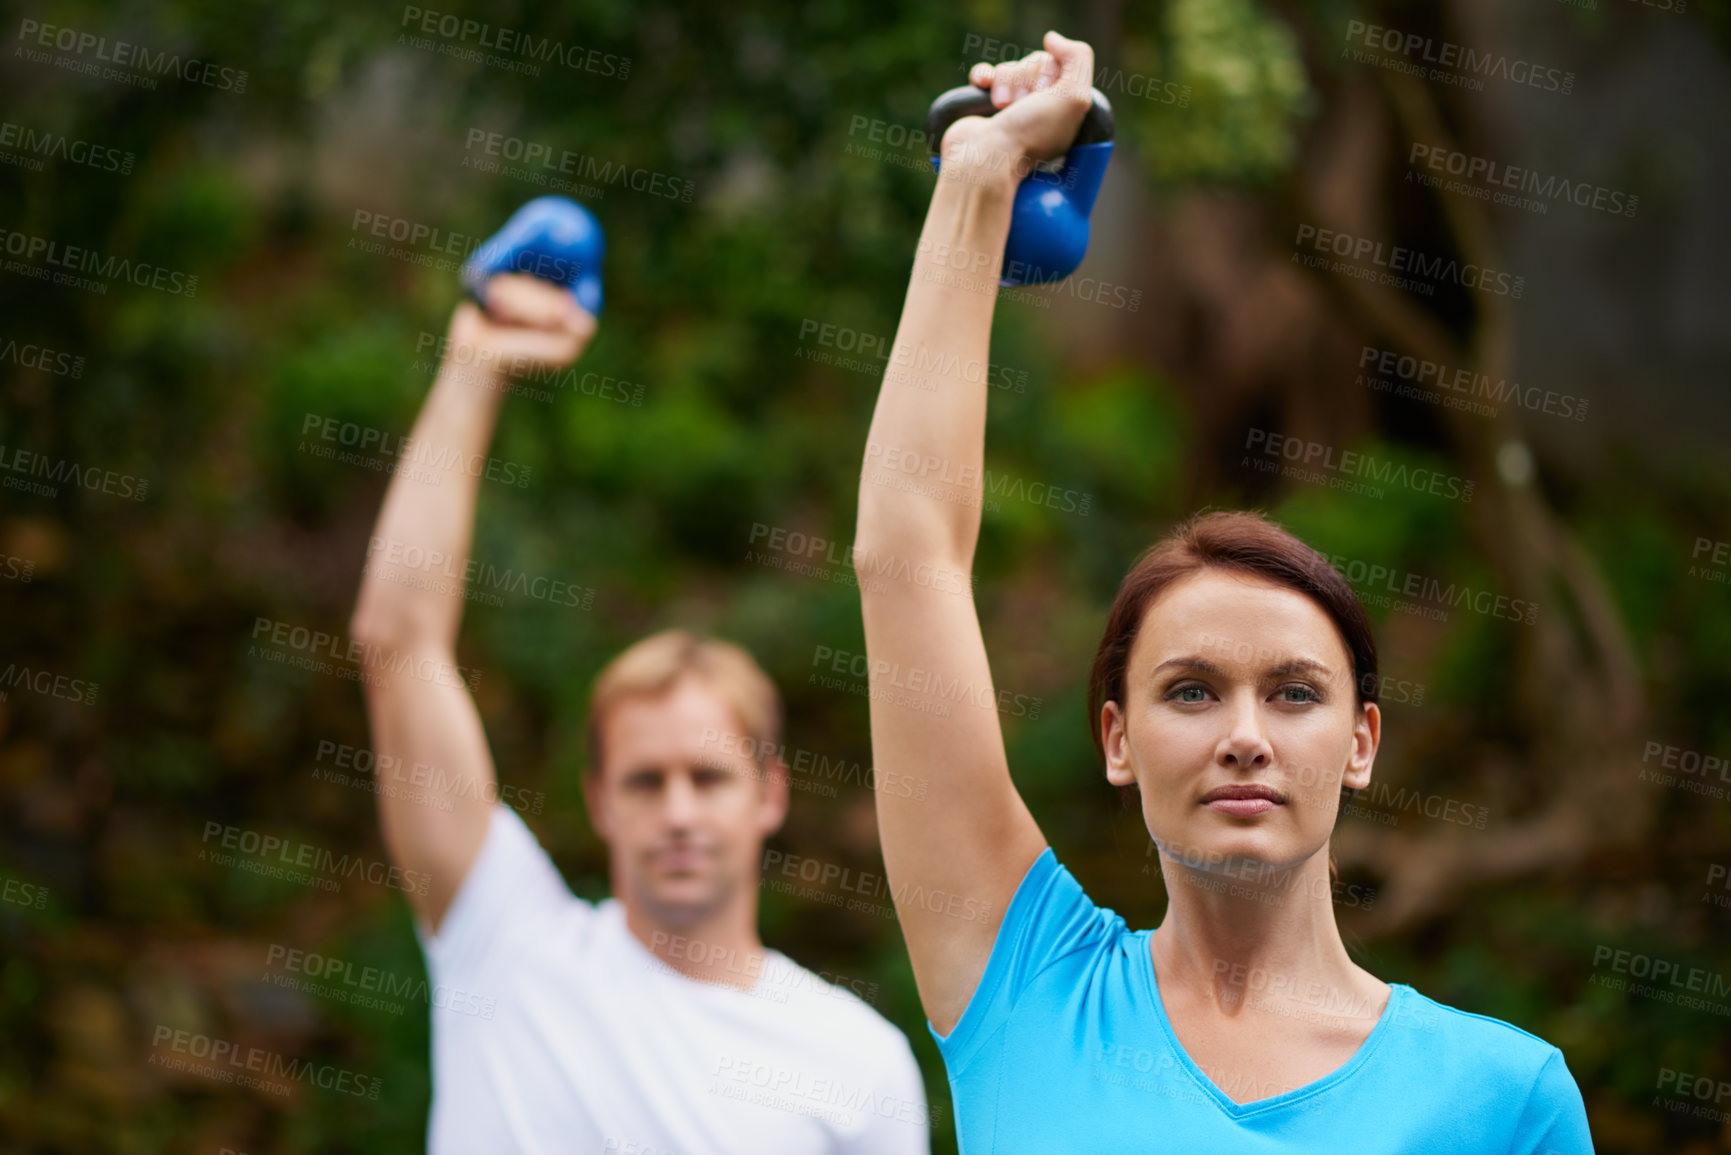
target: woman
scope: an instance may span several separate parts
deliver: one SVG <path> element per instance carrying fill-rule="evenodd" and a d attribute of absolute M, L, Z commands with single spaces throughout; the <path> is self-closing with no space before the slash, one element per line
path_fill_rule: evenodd
<path fill-rule="evenodd" d="M 967 583 L 920 582 L 918 573 L 969 573 L 979 528 L 986 391 L 964 368 L 988 363 L 990 326 L 1014 188 L 1033 162 L 1061 153 L 1086 112 L 1093 61 L 1090 46 L 1049 33 L 1043 50 L 1011 64 L 975 66 L 971 81 L 990 88 L 997 115 L 958 120 L 942 140 L 942 164 L 865 454 L 855 558 L 860 584 L 870 666 L 872 743 L 879 782 L 925 780 L 926 790 L 878 792 L 881 845 L 922 1002 L 950 1074 L 962 1151 L 1304 1152 L 1591 1152 L 1582 1099 L 1558 1049 L 1509 1024 L 1439 1005 L 1407 986 L 1382 982 L 1349 958 L 1334 921 L 1328 847 L 1342 792 L 1367 786 L 1380 736 L 1374 639 L 1352 590 L 1318 553 L 1255 514 L 1217 513 L 1194 518 L 1137 563 L 1118 594 L 1094 668 L 1091 706 L 1108 782 L 1136 793 L 1170 893 L 1159 928 L 1131 933 L 1119 917 L 1092 904 L 1050 848 L 1010 779 L 981 632 Z"/>

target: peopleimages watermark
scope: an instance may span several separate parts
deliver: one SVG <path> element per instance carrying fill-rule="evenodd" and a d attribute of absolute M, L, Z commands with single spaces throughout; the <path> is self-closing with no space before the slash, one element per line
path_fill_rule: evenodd
<path fill-rule="evenodd" d="M 199 859 L 271 877 L 277 877 L 333 892 L 340 890 L 343 881 L 357 878 L 371 884 L 420 895 L 427 895 L 431 876 L 428 872 L 406 870 L 386 862 L 346 853 L 339 856 L 325 847 L 207 819 L 203 829 Z"/>
<path fill-rule="evenodd" d="M 453 373 L 465 383 L 542 403 L 553 402 L 554 393 L 536 386 L 547 385 L 578 395 L 641 408 L 646 388 L 642 384 L 572 366 L 560 367 L 520 354 L 501 357 L 497 349 L 464 341 L 451 342 L 448 336 L 422 331 L 416 339 L 416 357 L 410 364 L 411 371 Z M 563 265 L 562 259 L 552 258 L 556 264 Z"/>
<path fill-rule="evenodd" d="M 35 128 L 8 120 L 0 122 L 0 162 L 35 172 L 44 171 L 47 161 L 59 161 L 102 172 L 131 174 L 136 157 L 133 152 L 48 130 Z"/>
<path fill-rule="evenodd" d="M 142 502 L 148 495 L 150 487 L 149 479 L 103 467 L 86 465 L 13 446 L 0 445 L 0 473 L 7 475 L 0 479 L 0 488 L 51 498 L 59 495 L 61 482 L 69 482 L 76 488 Z"/>
<path fill-rule="evenodd" d="M 369 536 L 362 573 L 448 597 L 472 600 L 501 608 L 505 603 L 502 594 L 525 597 L 562 607 L 589 610 L 593 604 L 596 589 L 540 574 L 499 566 L 470 556 L 459 570 L 460 557 L 388 537 Z"/>
<path fill-rule="evenodd" d="M 1429 255 L 1419 250 L 1302 222 L 1295 236 L 1294 247 L 1314 249 L 1314 255 L 1295 250 L 1291 260 L 1306 267 L 1333 272 L 1427 296 L 1434 294 L 1436 284 L 1447 284 L 1520 300 L 1524 294 L 1525 277 L 1446 257 Z"/>
<path fill-rule="evenodd" d="M 259 1088 L 278 1095 L 290 1095 L 294 1082 L 372 1100 L 378 1100 L 383 1080 L 333 1065 L 292 1058 L 254 1046 L 242 1046 L 225 1039 L 159 1024 L 153 1029 L 152 1052 L 146 1063 L 174 1071 L 187 1071 L 220 1082 Z M 187 1056 L 202 1061 L 193 1065 L 175 1056 Z M 165 1044 L 170 1054 L 165 1056 L 160 1053 Z"/>
<path fill-rule="evenodd" d="M 485 237 L 458 232 L 409 218 L 357 208 L 351 218 L 351 234 L 346 247 L 371 255 L 378 255 L 443 272 L 459 272 L 466 258 L 484 243 Z"/>
<path fill-rule="evenodd" d="M 1040 697 L 993 689 L 989 682 L 982 685 L 923 667 L 870 659 L 867 655 L 820 645 L 815 647 L 808 684 L 862 695 L 947 718 L 952 703 L 963 703 L 1013 716 L 1038 719 L 1044 704 Z"/>
<path fill-rule="evenodd" d="M 1448 621 L 1450 610 L 1463 607 L 1486 617 L 1532 625 L 1536 623 L 1540 607 L 1535 602 L 1511 597 L 1465 583 L 1450 582 L 1375 562 L 1319 551 L 1320 555 L 1355 588 L 1355 592 L 1363 603 L 1439 621 Z"/>
<path fill-rule="evenodd" d="M 811 897 L 811 893 L 826 896 L 817 900 L 853 911 L 861 911 L 894 917 L 894 909 L 871 900 L 890 898 L 898 905 L 912 907 L 966 921 L 979 921 L 990 917 L 994 908 L 991 903 L 938 888 L 928 889 L 905 881 L 899 885 L 890 884 L 885 875 L 807 856 L 766 849 L 761 865 L 766 887 L 777 889 L 777 879 L 792 879 L 816 888 L 815 892 L 805 892 L 801 897 Z"/>
<path fill-rule="evenodd" d="M 1257 662 L 1268 664 L 1286 661 L 1291 655 L 1251 641 L 1204 632 L 1199 636 L 1199 645 L 1203 653 L 1223 656 L 1239 663 Z M 1401 704 L 1422 705 L 1427 692 L 1426 684 L 1367 672 L 1358 676 L 1356 683 L 1358 691 L 1383 703 L 1393 702 Z"/>
<path fill-rule="evenodd" d="M 843 154 L 937 176 L 929 148 L 930 138 L 923 128 L 910 128 L 900 123 L 853 113 Z M 1067 166 L 1062 156 L 1040 161 L 1011 150 L 988 150 L 977 140 L 958 146 L 953 145 L 947 156 L 965 170 L 961 179 L 970 184 L 980 183 L 1001 171 L 1024 177 L 1036 171 L 1045 172 L 1054 188 L 1074 189 L 1078 170 Z"/>
<path fill-rule="evenodd" d="M 944 241 L 931 241 L 922 237 L 916 248 L 928 260 L 917 266 L 920 279 L 969 292 L 998 294 L 1002 298 L 1049 309 L 1056 296 L 1070 296 L 1082 301 L 1135 313 L 1139 311 L 1143 291 L 1085 276 L 1072 275 L 1058 280 L 1012 288 L 1003 286 L 989 274 L 1001 266 L 1000 276 L 1018 278 L 1025 282 L 1039 281 L 1045 272 L 1042 268 L 1019 260 L 1004 262 L 1001 250 L 973 250 Z M 1030 288 L 1040 288 L 1042 292 L 1031 292 Z"/>
<path fill-rule="evenodd" d="M 1693 546 L 1688 574 L 1716 584 L 1726 584 L 1731 570 L 1731 543 L 1698 535 Z"/>
<path fill-rule="evenodd" d="M 1330 444 L 1249 426 L 1244 447 L 1250 454 L 1241 459 L 1240 466 L 1378 499 L 1384 495 L 1382 487 L 1399 488 L 1471 503 L 1475 485 L 1474 481 L 1434 469 L 1409 466 L 1403 462 L 1353 450 L 1340 451 Z"/>
<path fill-rule="evenodd" d="M 854 586 L 871 593 L 883 592 L 888 588 L 885 583 L 868 575 L 862 579 L 854 568 L 854 561 L 866 552 L 819 535 L 754 522 L 750 533 L 748 549 L 742 560 L 755 564 L 839 585 Z M 910 562 L 908 574 L 912 577 L 915 571 Z M 842 546 L 842 556 L 836 556 L 837 546 Z"/>
<path fill-rule="evenodd" d="M 473 691 L 481 672 L 440 659 L 352 638 L 345 640 L 341 635 L 280 620 L 256 616 L 247 656 L 299 667 L 373 684 L 385 674 L 406 674 L 421 681 L 448 686 L 464 686 Z M 325 658 L 342 665 L 332 666 Z"/>
<path fill-rule="evenodd" d="M 790 962 L 784 965 L 768 951 L 746 951 L 656 929 L 652 934 L 651 948 L 657 956 L 651 965 L 686 978 L 737 988 L 721 979 L 709 979 L 685 974 L 661 960 L 658 953 L 664 949 L 671 958 L 688 960 L 711 971 L 718 968 L 738 977 L 757 979 L 748 993 L 786 1004 L 792 991 L 802 990 L 821 997 L 841 999 L 858 998 L 875 1005 L 879 994 L 879 983 L 821 970 L 813 972 Z"/>
<path fill-rule="evenodd" d="M 933 174 L 928 147 L 929 139 L 923 128 L 910 128 L 899 123 L 855 113 L 851 115 L 844 154 L 871 160 L 880 160 L 895 166 L 929 174 Z"/>
<path fill-rule="evenodd" d="M 891 383 L 906 384 L 927 391 L 936 391 L 946 379 L 984 386 L 1018 394 L 1026 393 L 1029 378 L 1028 371 L 972 358 L 964 361 L 959 354 L 932 349 L 923 342 L 916 344 L 905 342 L 893 346 L 885 336 L 810 318 L 803 318 L 794 357 L 887 379 Z"/>
<path fill-rule="evenodd" d="M 985 512 L 998 512 L 997 498 L 1006 498 L 1087 517 L 1091 511 L 1094 498 L 1088 492 L 1000 473 L 972 463 L 955 462 L 913 448 L 867 440 L 864 480 L 869 483 L 950 503 L 982 508 Z"/>
<path fill-rule="evenodd" d="M 1192 97 L 1191 86 L 1142 73 L 1130 72 L 1097 62 L 1091 85 L 1106 93 L 1180 107 L 1188 107 Z M 1039 48 L 967 32 L 964 36 L 962 54 L 966 58 L 959 67 L 965 72 L 970 70 L 973 63 L 982 60 L 994 64 L 1022 59 Z"/>
<path fill-rule="evenodd" d="M 470 476 L 524 489 L 528 485 L 532 466 L 477 453 L 464 454 L 450 445 L 435 446 L 424 440 L 337 418 L 308 412 L 304 414 L 298 451 L 322 458 L 393 474 L 401 473 L 415 480 L 437 484 L 443 479 L 430 470 L 446 472 L 457 470 Z"/>
<path fill-rule="evenodd" d="M 1490 813 L 1487 806 L 1405 787 L 1395 787 L 1374 777 L 1368 786 L 1357 791 L 1351 800 L 1340 811 L 1342 817 L 1357 817 L 1383 826 L 1397 826 L 1403 813 L 1469 829 L 1484 830 Z"/>
<path fill-rule="evenodd" d="M 1722 907 L 1731 907 L 1731 870 L 1724 863 L 1711 863 L 1708 868 L 1705 886 L 1709 888 L 1702 896 L 1701 901 Z M 1716 885 L 1722 893 L 1715 893 L 1712 888 Z"/>
<path fill-rule="evenodd" d="M 80 74 L 121 82 L 154 91 L 158 79 L 169 75 L 188 83 L 241 94 L 246 90 L 248 71 L 165 51 L 154 51 L 142 45 L 26 18 L 22 20 L 15 40 L 29 46 L 16 46 L 13 54 L 35 63 L 47 64 Z"/>
<path fill-rule="evenodd" d="M 1640 197 L 1618 190 L 1553 175 L 1545 176 L 1533 169 L 1504 163 L 1441 146 L 1415 142 L 1410 147 L 1406 180 L 1428 188 L 1435 188 L 1542 215 L 1548 213 L 1552 204 L 1560 202 L 1624 217 L 1635 216 Z"/>
<path fill-rule="evenodd" d="M 1436 362 L 1366 344 L 1361 350 L 1357 383 L 1375 391 L 1493 418 L 1505 403 L 1512 402 L 1522 409 L 1578 422 L 1586 420 L 1590 400 L 1575 395 L 1526 386 L 1505 378 L 1493 379 L 1489 374 Z"/>
<path fill-rule="evenodd" d="M 1284 905 L 1288 895 L 1295 892 L 1328 898 L 1339 906 L 1368 910 L 1374 905 L 1376 887 L 1305 875 L 1298 866 L 1276 867 L 1271 864 L 1228 855 L 1215 848 L 1172 844 L 1158 845 L 1150 838 L 1145 849 L 1145 858 L 1152 859 L 1157 850 L 1177 864 L 1190 868 L 1192 872 L 1178 876 L 1185 882 L 1196 888 L 1254 901 L 1264 905 Z M 1155 874 L 1152 862 L 1144 862 L 1140 874 Z M 1163 864 L 1158 872 L 1166 878 Z"/>
<path fill-rule="evenodd" d="M 45 909 L 49 892 L 47 888 L 39 884 L 25 881 L 21 879 L 7 877 L 0 880 L 0 902 L 40 910 Z"/>
<path fill-rule="evenodd" d="M 864 1117 L 874 1116 L 929 1127 L 932 1114 L 922 1100 L 882 1094 L 868 1086 L 854 1085 L 829 1075 L 813 1075 L 810 1071 L 760 1061 L 743 1055 L 723 1056 L 718 1059 L 708 1093 L 800 1115 L 821 1119 L 852 1131 Z"/>
<path fill-rule="evenodd" d="M 196 295 L 199 276 L 147 262 L 104 254 L 92 248 L 13 230 L 0 229 L 0 252 L 11 258 L 3 265 L 6 271 L 57 286 L 76 288 L 102 295 L 108 292 L 108 281 L 123 283 L 190 298 Z"/>
<path fill-rule="evenodd" d="M 587 73 L 623 81 L 629 77 L 632 62 L 630 57 L 489 24 L 453 14 L 404 6 L 397 43 L 534 77 L 540 76 L 543 65 L 554 64 L 569 71 Z"/>
<path fill-rule="evenodd" d="M 1653 1105 L 1662 1106 L 1666 1111 L 1678 1112 L 1719 1123 L 1731 1121 L 1731 1081 L 1690 1073 L 1663 1066 L 1659 1071 L 1655 1086 L 1656 1091 L 1671 1091 L 1678 1097 L 1668 1098 L 1661 1104 L 1656 1094 Z"/>
<path fill-rule="evenodd" d="M 1446 40 L 1351 19 L 1346 24 L 1341 58 L 1369 64 L 1473 91 L 1484 91 L 1485 79 L 1498 79 L 1514 84 L 1562 94 L 1572 93 L 1575 73 L 1519 59 L 1494 51 L 1481 51 Z M 1359 44 L 1368 52 L 1352 46 Z"/>
<path fill-rule="evenodd" d="M 45 345 L 32 342 L 21 342 L 14 338 L 7 338 L 0 346 L 0 363 L 9 363 L 59 376 L 75 379 L 81 378 L 86 363 L 83 356 L 55 350 Z"/>
<path fill-rule="evenodd" d="M 955 595 L 971 595 L 975 579 L 972 573 L 936 563 L 868 549 L 821 536 L 755 522 L 749 532 L 749 548 L 743 560 L 844 585 L 857 585 L 867 592 L 876 593 L 886 591 L 885 579 Z"/>
<path fill-rule="evenodd" d="M 385 754 L 323 738 L 316 747 L 313 778 L 388 797 L 399 797 L 446 812 L 454 810 L 453 799 L 474 798 L 490 806 L 501 802 L 525 813 L 542 814 L 545 802 L 545 793 L 468 774 L 457 773 L 436 765 Z"/>
<path fill-rule="evenodd" d="M 1206 1111 L 1214 1110 L 1213 1101 L 1167 1047 L 1158 1051 L 1135 1044 L 1102 1039 L 1089 1066 L 1091 1079 L 1102 1084 L 1157 1096 L 1178 1103 L 1194 1104 Z M 1225 1073 L 1215 1064 L 1208 1073 L 1210 1084 L 1239 1103 L 1275 1096 L 1288 1088 L 1284 1084 L 1242 1071 Z M 1282 1112 L 1318 1113 L 1328 1109 L 1316 1096 L 1307 1096 L 1282 1107 Z"/>
<path fill-rule="evenodd" d="M 828 797 L 837 797 L 837 783 L 846 783 L 884 794 L 924 802 L 930 784 L 926 778 L 892 772 L 875 772 L 874 768 L 841 755 L 834 756 L 784 744 L 777 744 L 745 734 L 705 727 L 700 740 L 701 747 L 752 761 L 757 768 L 756 777 L 766 777 L 769 763 L 779 760 L 789 769 L 792 789 L 806 790 Z"/>
<path fill-rule="evenodd" d="M 426 1005 L 434 1009 L 489 1020 L 495 1017 L 498 998 L 459 990 L 443 984 L 430 984 L 415 975 L 399 975 L 373 966 L 358 966 L 348 960 L 273 943 L 267 948 L 265 983 L 366 1009 L 377 1009 L 401 1015 L 406 1008 L 401 1000 Z"/>
<path fill-rule="evenodd" d="M 88 706 L 96 703 L 100 687 L 98 683 L 42 668 L 35 668 L 23 663 L 11 662 L 0 673 L 0 700 L 6 700 L 12 691 L 21 690 L 44 697 L 48 697 Z"/>
<path fill-rule="evenodd" d="M 1647 740 L 1644 745 L 1638 780 L 1672 788 L 1702 797 L 1723 801 L 1731 797 L 1731 756 L 1709 754 L 1657 740 Z"/>
<path fill-rule="evenodd" d="M 1592 964 L 1595 972 L 1589 983 L 1650 998 L 1686 1009 L 1705 1010 L 1718 1015 L 1731 1016 L 1731 1004 L 1720 1000 L 1731 998 L 1731 979 L 1716 972 L 1643 953 L 1599 944 L 1595 946 Z M 1599 974 L 1601 966 L 1608 968 L 1611 974 Z"/>
<path fill-rule="evenodd" d="M 690 205 L 695 195 L 695 184 L 686 178 L 605 159 L 509 134 L 471 126 L 466 133 L 462 167 L 503 176 L 557 192 L 573 193 L 591 200 L 601 199 L 609 187 L 621 187 L 656 198 Z"/>

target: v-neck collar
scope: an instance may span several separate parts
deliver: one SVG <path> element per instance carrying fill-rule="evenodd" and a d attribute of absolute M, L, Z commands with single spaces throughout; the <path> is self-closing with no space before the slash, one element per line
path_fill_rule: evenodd
<path fill-rule="evenodd" d="M 1140 942 L 1140 971 L 1158 1023 L 1179 1063 L 1204 1092 L 1229 1116 L 1240 1119 L 1269 1110 L 1275 1110 L 1324 1091 L 1347 1078 L 1364 1065 L 1389 1030 L 1397 1011 L 1397 1002 L 1403 999 L 1408 988 L 1403 984 L 1391 983 L 1389 999 L 1372 1030 L 1350 1058 L 1332 1071 L 1304 1085 L 1276 1095 L 1240 1103 L 1227 1096 L 1194 1061 L 1181 1044 L 1169 1019 L 1159 990 L 1151 953 L 1151 930 L 1136 932 Z"/>

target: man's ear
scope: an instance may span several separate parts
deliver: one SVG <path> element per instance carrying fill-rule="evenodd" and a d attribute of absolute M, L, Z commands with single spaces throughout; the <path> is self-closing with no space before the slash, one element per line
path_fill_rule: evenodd
<path fill-rule="evenodd" d="M 610 842 L 609 816 L 606 811 L 601 776 L 604 771 L 600 768 L 584 770 L 581 785 L 592 826 L 604 842 Z"/>
<path fill-rule="evenodd" d="M 760 794 L 762 800 L 760 830 L 763 838 L 768 838 L 779 830 L 786 818 L 790 805 L 790 769 L 782 758 L 778 755 L 765 761 L 761 771 Z"/>

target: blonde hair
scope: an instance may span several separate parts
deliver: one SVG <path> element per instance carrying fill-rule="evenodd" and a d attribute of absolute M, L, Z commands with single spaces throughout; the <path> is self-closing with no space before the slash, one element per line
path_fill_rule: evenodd
<path fill-rule="evenodd" d="M 627 698 L 658 696 L 670 690 L 680 678 L 688 674 L 699 676 L 736 715 L 757 751 L 776 750 L 781 724 L 780 698 L 771 679 L 742 647 L 718 639 L 697 637 L 682 629 L 670 629 L 641 639 L 612 659 L 597 677 L 589 705 L 586 724 L 587 774 L 598 774 L 602 764 L 601 724 L 610 710 Z"/>

